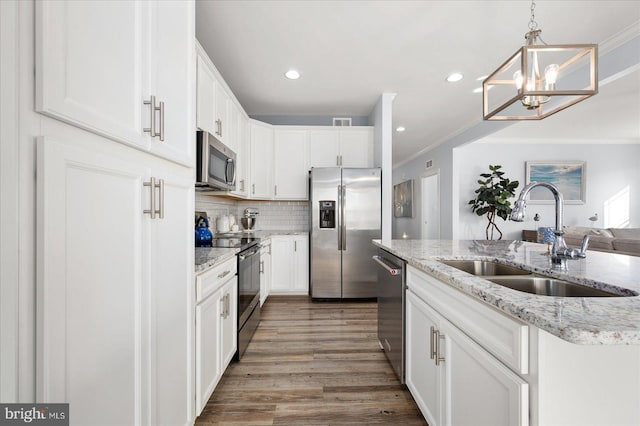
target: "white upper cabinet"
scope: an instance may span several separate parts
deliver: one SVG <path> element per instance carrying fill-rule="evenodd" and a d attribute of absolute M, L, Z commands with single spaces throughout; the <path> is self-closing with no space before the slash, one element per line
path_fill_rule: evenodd
<path fill-rule="evenodd" d="M 309 137 L 308 162 L 309 167 L 334 167 L 339 166 L 340 144 L 339 132 L 335 130 L 309 130 Z"/>
<path fill-rule="evenodd" d="M 193 80 L 194 2 L 132 1 L 123 2 L 101 1 L 97 2 L 58 1 L 54 2 L 36 2 L 36 107 L 38 111 L 78 127 L 191 167 L 194 163 L 194 145 L 190 117 L 193 100 Z"/>
<path fill-rule="evenodd" d="M 242 112 L 239 112 L 237 127 L 236 176 L 236 189 L 230 193 L 240 197 L 247 197 L 248 195 L 249 180 L 250 144 L 250 135 L 249 122 Z"/>
<path fill-rule="evenodd" d="M 342 167 L 373 167 L 373 128 L 368 128 L 362 129 L 353 128 L 349 129 L 342 129 L 339 131 L 340 137 L 340 158 Z"/>
<path fill-rule="evenodd" d="M 288 200 L 303 199 L 307 199 L 308 176 L 307 153 L 307 132 L 303 130 L 288 130 L 275 128 L 274 137 L 274 163 L 275 167 L 274 174 L 274 191 L 275 199 L 284 199 Z"/>
<path fill-rule="evenodd" d="M 273 156 L 274 136 L 272 126 L 251 119 L 250 124 L 250 130 L 251 134 L 250 141 L 250 177 L 251 175 L 250 197 L 260 199 L 272 199 L 274 196 L 273 173 Z"/>
<path fill-rule="evenodd" d="M 198 55 L 197 60 L 197 95 L 196 93 L 197 103 L 196 120 L 198 128 L 208 132 L 214 134 L 216 130 L 215 103 L 215 79 L 212 72 L 201 55 Z"/>
<path fill-rule="evenodd" d="M 232 126 L 229 122 L 229 95 L 225 92 L 224 88 L 220 82 L 216 80 L 215 91 L 215 122 L 216 126 L 214 134 L 222 142 L 231 147 L 228 141 L 229 137 L 229 130 Z"/>
<path fill-rule="evenodd" d="M 194 83 L 195 73 L 194 34 L 195 33 L 194 8 L 189 6 L 192 2 L 168 1 L 156 1 L 149 4 L 152 9 L 151 42 L 151 67 L 152 85 L 150 94 L 156 96 L 160 110 L 156 116 L 156 120 L 161 120 L 156 125 L 161 133 L 162 141 L 159 137 L 151 138 L 151 151 L 165 158 L 174 160 L 193 168 L 195 164 L 195 138 L 193 124 L 193 116 L 195 105 Z M 143 109 L 143 114 L 150 114 L 151 110 Z"/>
<path fill-rule="evenodd" d="M 322 129 L 314 128 L 309 131 L 309 148 L 308 163 L 309 167 L 334 167 L 338 166 L 347 167 L 373 167 L 373 127 L 355 127 L 346 129 L 334 128 Z"/>

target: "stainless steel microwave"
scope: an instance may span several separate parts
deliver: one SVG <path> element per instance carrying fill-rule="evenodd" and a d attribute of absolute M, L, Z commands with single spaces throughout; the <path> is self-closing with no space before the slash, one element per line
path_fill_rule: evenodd
<path fill-rule="evenodd" d="M 236 186 L 235 177 L 236 153 L 219 141 L 212 135 L 205 131 L 197 131 L 197 153 L 196 176 L 196 187 L 203 189 L 220 190 L 224 191 L 229 190 L 235 190 Z"/>

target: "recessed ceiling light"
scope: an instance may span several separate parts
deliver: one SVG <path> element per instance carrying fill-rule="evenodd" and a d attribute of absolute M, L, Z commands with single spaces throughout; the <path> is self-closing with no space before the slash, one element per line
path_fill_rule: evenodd
<path fill-rule="evenodd" d="M 403 132 L 407 129 L 404 128 L 406 127 L 400 126 L 396 128 L 396 131 L 399 132 Z"/>
<path fill-rule="evenodd" d="M 485 80 L 488 76 L 489 75 L 485 75 L 481 76 L 476 79 L 477 81 L 481 81 Z"/>
<path fill-rule="evenodd" d="M 463 76 L 461 73 L 451 73 L 446 79 L 447 82 L 457 82 L 461 80 L 462 80 Z"/>
<path fill-rule="evenodd" d="M 474 88 L 473 93 L 482 93 L 483 89 L 482 87 L 479 87 L 475 89 Z"/>
<path fill-rule="evenodd" d="M 285 74 L 285 75 L 288 79 L 295 80 L 300 78 L 300 74 L 297 70 L 293 69 L 289 69 Z"/>

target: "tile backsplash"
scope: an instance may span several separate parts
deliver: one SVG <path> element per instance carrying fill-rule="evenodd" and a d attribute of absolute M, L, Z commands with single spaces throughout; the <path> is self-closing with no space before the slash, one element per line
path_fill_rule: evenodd
<path fill-rule="evenodd" d="M 195 211 L 202 211 L 206 212 L 210 219 L 210 229 L 215 232 L 215 221 L 218 216 L 232 214 L 236 217 L 236 220 L 239 224 L 239 218 L 243 216 L 245 208 L 250 207 L 258 209 L 259 213 L 257 220 L 255 229 L 262 230 L 305 231 L 309 231 L 309 213 L 307 201 L 275 201 L 235 200 L 205 194 L 201 192 L 195 192 Z"/>

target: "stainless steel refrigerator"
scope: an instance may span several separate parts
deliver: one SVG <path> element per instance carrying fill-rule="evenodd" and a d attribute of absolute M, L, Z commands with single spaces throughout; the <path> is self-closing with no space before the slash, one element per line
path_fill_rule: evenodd
<path fill-rule="evenodd" d="M 371 258 L 378 252 L 370 240 L 381 238 L 381 168 L 338 168 L 311 168 L 310 179 L 311 244 L 310 254 L 310 287 L 312 298 L 322 299 L 376 298 L 377 272 Z"/>

